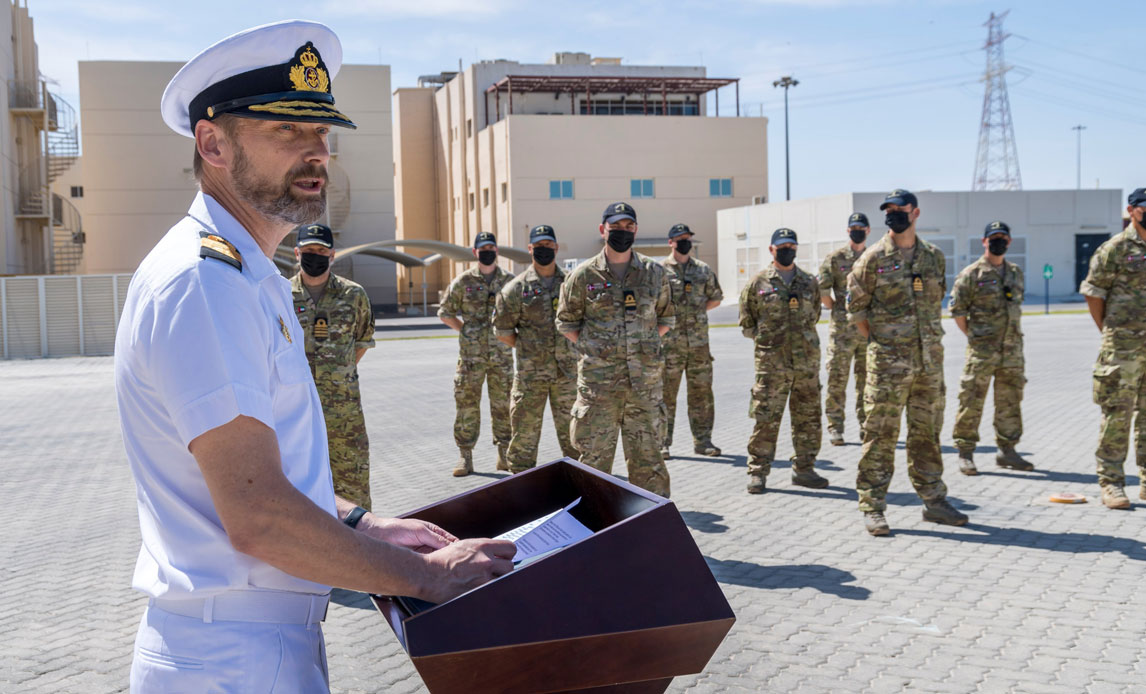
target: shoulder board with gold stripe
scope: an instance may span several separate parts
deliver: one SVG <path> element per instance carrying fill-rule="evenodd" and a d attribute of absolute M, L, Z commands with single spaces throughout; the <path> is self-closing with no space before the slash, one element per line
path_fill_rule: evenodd
<path fill-rule="evenodd" d="M 206 231 L 200 231 L 201 242 L 200 253 L 200 258 L 211 258 L 222 261 L 242 272 L 242 259 L 241 255 L 235 246 L 219 235 Z"/>

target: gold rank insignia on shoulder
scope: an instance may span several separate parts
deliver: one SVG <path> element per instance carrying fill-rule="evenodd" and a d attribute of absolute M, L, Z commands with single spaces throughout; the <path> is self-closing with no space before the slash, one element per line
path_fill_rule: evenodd
<path fill-rule="evenodd" d="M 329 78 L 327 72 L 320 64 L 320 59 L 314 49 L 312 44 L 308 42 L 305 46 L 300 48 L 296 56 L 297 63 L 290 65 L 289 79 L 296 90 L 301 91 L 329 92 Z"/>
<path fill-rule="evenodd" d="M 329 335 L 329 328 L 326 316 L 318 316 L 315 320 L 313 332 L 313 335 L 316 340 L 326 340 Z"/>
<path fill-rule="evenodd" d="M 210 258 L 222 261 L 242 272 L 242 256 L 234 245 L 219 235 L 206 231 L 200 231 L 200 258 Z"/>
<path fill-rule="evenodd" d="M 923 283 L 921 275 L 915 275 L 913 279 L 913 292 L 923 292 Z"/>
<path fill-rule="evenodd" d="M 294 343 L 291 337 L 287 326 L 284 320 L 280 315 L 278 318 L 279 327 L 281 332 L 288 343 Z"/>
<path fill-rule="evenodd" d="M 792 295 L 789 300 L 789 309 L 797 309 L 799 305 L 798 297 Z"/>

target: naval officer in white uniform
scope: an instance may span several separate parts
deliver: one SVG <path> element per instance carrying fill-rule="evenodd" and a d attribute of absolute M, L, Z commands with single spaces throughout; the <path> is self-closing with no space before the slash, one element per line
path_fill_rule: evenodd
<path fill-rule="evenodd" d="M 292 228 L 318 220 L 324 214 L 328 128 L 355 125 L 336 109 L 329 87 L 341 64 L 341 45 L 331 29 L 315 22 L 289 21 L 250 29 L 213 45 L 184 65 L 165 90 L 160 109 L 167 125 L 195 141 L 194 168 L 200 189 L 185 218 L 168 231 L 134 274 L 117 334 L 114 377 L 124 442 L 136 484 L 142 543 L 132 584 L 151 598 L 137 634 L 130 684 L 135 692 L 325 692 L 329 683 L 321 629 L 331 586 L 442 601 L 512 570 L 513 543 L 488 540 L 459 540 L 441 528 L 419 521 L 378 518 L 333 494 L 322 408 L 305 357 L 301 328 L 293 314 L 289 282 L 279 275 L 270 256 Z"/>

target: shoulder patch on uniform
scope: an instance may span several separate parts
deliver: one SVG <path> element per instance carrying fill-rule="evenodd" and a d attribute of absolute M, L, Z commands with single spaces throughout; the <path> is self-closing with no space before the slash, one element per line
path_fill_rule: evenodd
<path fill-rule="evenodd" d="M 211 258 L 222 261 L 242 272 L 242 258 L 240 253 L 234 245 L 219 235 L 206 231 L 200 231 L 201 242 L 200 253 L 201 258 Z"/>

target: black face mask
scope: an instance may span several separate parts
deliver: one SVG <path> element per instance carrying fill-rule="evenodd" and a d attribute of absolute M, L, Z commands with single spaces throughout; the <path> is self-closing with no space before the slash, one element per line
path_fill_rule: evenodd
<path fill-rule="evenodd" d="M 885 216 L 885 223 L 894 233 L 902 233 L 910 227 L 911 223 L 908 213 L 904 211 L 888 211 Z"/>
<path fill-rule="evenodd" d="M 775 259 L 778 264 L 784 267 L 790 266 L 794 262 L 797 252 L 796 248 L 788 246 L 777 248 L 775 255 Z"/>
<path fill-rule="evenodd" d="M 690 239 L 682 239 L 677 241 L 675 247 L 676 251 L 682 255 L 687 255 L 690 251 L 692 247 L 692 243 Z"/>
<path fill-rule="evenodd" d="M 629 231 L 619 228 L 608 229 L 608 235 L 607 242 L 610 248 L 619 253 L 627 251 L 633 244 L 635 237 L 635 232 Z"/>
<path fill-rule="evenodd" d="M 866 239 L 867 231 L 862 227 L 851 227 L 849 230 L 849 236 L 852 241 L 857 244 L 864 243 Z"/>
<path fill-rule="evenodd" d="M 994 238 L 988 240 L 988 251 L 991 255 L 998 256 L 1004 255 L 1007 249 L 1008 243 L 1008 239 L 1004 238 Z"/>
<path fill-rule="evenodd" d="M 555 260 L 556 250 L 552 248 L 537 246 L 532 251 L 532 256 L 534 260 L 538 265 L 545 266 L 549 265 Z"/>
<path fill-rule="evenodd" d="M 300 254 L 300 265 L 303 272 L 307 275 L 313 277 L 318 277 L 324 274 L 329 268 L 331 257 L 314 253 L 305 252 Z"/>
<path fill-rule="evenodd" d="M 478 259 L 480 263 L 487 266 L 495 263 L 497 258 L 497 250 L 484 250 L 478 252 Z"/>

